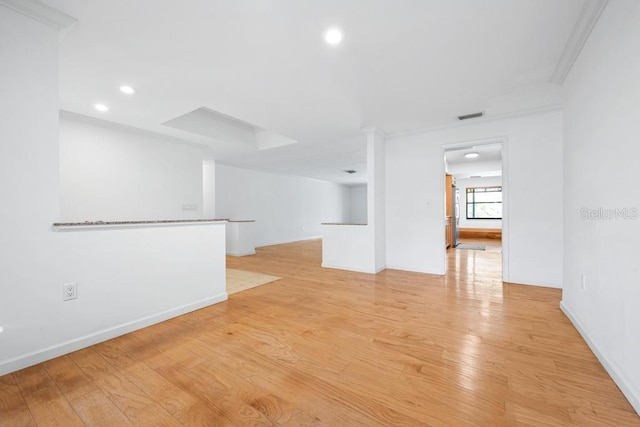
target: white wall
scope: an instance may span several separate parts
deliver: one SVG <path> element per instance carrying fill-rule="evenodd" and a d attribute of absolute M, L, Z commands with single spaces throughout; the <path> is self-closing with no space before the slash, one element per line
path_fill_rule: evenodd
<path fill-rule="evenodd" d="M 321 236 L 321 222 L 348 222 L 349 196 L 348 186 L 312 179 L 237 168 L 217 163 L 215 170 L 216 217 L 222 218 L 255 220 L 255 246 L 263 246 L 307 239 Z"/>
<path fill-rule="evenodd" d="M 567 101 L 565 116 L 564 175 L 564 259 L 563 308 L 635 408 L 640 413 L 640 304 L 640 270 L 638 266 L 638 242 L 640 238 L 640 219 L 629 210 L 640 209 L 640 188 L 638 177 L 640 122 L 640 86 L 637 81 L 640 74 L 640 3 L 634 0 L 619 0 L 608 4 L 566 81 Z M 629 216 L 610 219 L 584 219 L 582 209 L 626 209 Z M 581 275 L 586 275 L 585 289 L 581 289 Z"/>
<path fill-rule="evenodd" d="M 0 334 L 0 375 L 122 333 L 226 298 L 224 278 L 224 225 L 127 229 L 74 232 L 53 232 L 51 225 L 58 220 L 59 180 L 58 135 L 58 31 L 45 24 L 0 6 L 0 118 L 0 199 L 4 205 L 0 212 L 0 325 L 4 330 Z M 62 302 L 62 286 L 69 282 L 78 282 L 78 299 Z"/>
<path fill-rule="evenodd" d="M 357 224 L 367 224 L 367 187 L 366 183 L 361 185 L 355 185 L 349 186 L 349 198 L 350 202 L 349 207 L 349 222 Z"/>
<path fill-rule="evenodd" d="M 444 176 L 443 145 L 499 137 L 505 140 L 506 150 L 502 153 L 507 159 L 507 169 L 503 171 L 503 179 L 508 185 L 503 192 L 508 192 L 508 252 L 505 256 L 508 276 L 506 280 L 518 283 L 560 287 L 562 280 L 562 112 L 554 110 L 525 116 L 484 121 L 387 139 L 387 265 L 391 267 L 440 274 L 445 272 L 444 237 Z"/>
<path fill-rule="evenodd" d="M 322 267 L 370 273 L 374 274 L 386 268 L 385 201 L 385 138 L 382 132 L 375 128 L 365 130 L 367 141 L 367 184 L 365 188 L 366 192 L 366 221 L 360 225 L 322 225 Z"/>
<path fill-rule="evenodd" d="M 203 190 L 203 174 L 202 151 L 197 147 L 176 142 L 158 135 L 63 112 L 60 118 L 60 220 L 67 221 L 104 220 L 191 219 L 202 218 Z"/>
<path fill-rule="evenodd" d="M 216 217 L 215 214 L 215 161 L 205 161 L 202 166 L 203 170 L 202 181 L 203 179 L 202 189 L 203 193 L 202 198 L 202 210 L 203 218 L 207 218 L 211 219 Z"/>
<path fill-rule="evenodd" d="M 387 268 L 407 270 L 437 274 L 444 274 L 445 270 L 444 247 L 444 226 L 444 155 L 438 141 L 430 142 L 427 135 L 414 135 L 405 137 L 388 138 L 386 148 L 386 250 Z"/>
<path fill-rule="evenodd" d="M 375 249 L 374 254 L 375 258 L 375 273 L 387 268 L 386 254 L 386 182 L 385 135 L 376 128 L 367 132 L 367 172 L 368 176 L 367 189 L 367 194 L 368 226 L 372 227 Z"/>
<path fill-rule="evenodd" d="M 40 362 L 215 303 L 226 300 L 225 263 L 225 222 L 214 225 L 191 225 L 127 228 L 108 228 L 97 230 L 49 231 L 51 245 L 28 260 L 19 260 L 21 268 L 41 270 L 49 275 L 46 279 L 22 278 L 21 283 L 15 275 L 10 283 L 23 284 L 18 290 L 10 291 L 6 301 L 12 305 L 1 308 L 5 331 L 1 339 L 8 345 L 0 347 L 0 374 Z M 77 283 L 79 297 L 75 300 L 62 302 L 62 285 L 66 283 Z M 52 258 L 53 266 L 43 265 L 42 259 L 46 256 Z"/>
<path fill-rule="evenodd" d="M 52 28 L 4 7 L 0 7 L 0 49 L 2 66 L 0 70 L 0 114 L 2 121 L 0 129 L 0 197 L 4 206 L 0 210 L 0 290 L 0 325 L 5 329 L 0 335 L 0 364 L 8 359 L 36 348 L 40 339 L 53 332 L 50 328 L 50 323 L 59 323 L 50 318 L 46 294 L 60 290 L 56 265 L 58 248 L 50 231 L 51 223 L 58 219 L 58 63 L 58 32 Z M 39 319 L 40 326 L 33 327 L 34 319 Z"/>
<path fill-rule="evenodd" d="M 322 225 L 322 267 L 361 272 L 368 273 L 376 273 L 375 260 L 375 238 L 371 225 Z"/>
<path fill-rule="evenodd" d="M 459 228 L 476 228 L 499 229 L 502 227 L 502 220 L 483 219 L 479 220 L 469 219 L 466 218 L 466 189 L 470 187 L 479 187 L 502 186 L 502 179 L 501 175 L 496 177 L 464 178 L 460 178 L 456 179 L 456 185 L 459 191 L 460 205 L 460 213 Z"/>

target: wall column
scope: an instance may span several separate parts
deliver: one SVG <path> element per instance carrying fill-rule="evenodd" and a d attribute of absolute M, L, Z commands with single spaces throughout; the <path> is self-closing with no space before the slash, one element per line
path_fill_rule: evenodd
<path fill-rule="evenodd" d="M 367 209 L 369 234 L 371 233 L 371 240 L 374 245 L 374 268 L 377 273 L 386 267 L 386 238 L 385 213 L 385 134 L 379 127 L 370 127 L 362 129 L 367 138 Z"/>

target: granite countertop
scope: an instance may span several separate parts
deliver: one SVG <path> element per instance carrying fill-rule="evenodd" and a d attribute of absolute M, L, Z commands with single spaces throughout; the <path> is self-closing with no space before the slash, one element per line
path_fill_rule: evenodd
<path fill-rule="evenodd" d="M 364 223 L 321 223 L 321 225 L 348 225 L 365 226 L 369 224 Z"/>
<path fill-rule="evenodd" d="M 53 223 L 53 228 L 72 228 L 110 226 L 133 226 L 156 225 L 187 224 L 222 222 L 227 222 L 227 219 L 180 219 L 176 220 L 150 220 L 128 221 L 95 221 L 73 222 L 63 222 Z"/>
<path fill-rule="evenodd" d="M 227 222 L 232 223 L 252 223 L 256 221 L 254 220 L 236 220 L 228 219 Z"/>

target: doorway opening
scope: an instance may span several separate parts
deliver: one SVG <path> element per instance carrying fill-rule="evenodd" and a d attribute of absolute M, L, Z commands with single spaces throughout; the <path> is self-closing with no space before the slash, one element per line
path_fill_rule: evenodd
<path fill-rule="evenodd" d="M 447 274 L 453 277 L 464 275 L 484 276 L 488 279 L 505 280 L 507 276 L 505 260 L 506 232 L 506 185 L 503 174 L 504 148 L 502 141 L 470 142 L 450 145 L 445 147 L 444 155 L 445 169 L 445 237 Z"/>

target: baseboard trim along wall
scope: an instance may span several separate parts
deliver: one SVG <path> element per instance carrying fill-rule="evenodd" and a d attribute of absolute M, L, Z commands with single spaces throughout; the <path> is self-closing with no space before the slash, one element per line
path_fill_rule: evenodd
<path fill-rule="evenodd" d="M 0 376 L 73 352 L 108 340 L 164 321 L 227 300 L 228 296 L 226 292 L 215 296 L 177 307 L 132 321 L 88 335 L 18 357 L 4 361 L 0 363 Z"/>
<path fill-rule="evenodd" d="M 255 249 L 254 251 L 242 252 L 226 252 L 226 255 L 242 257 L 241 256 L 255 255 L 256 254 Z"/>
<path fill-rule="evenodd" d="M 301 238 L 297 239 L 280 241 L 272 243 L 265 244 L 261 244 L 255 247 L 262 247 L 278 245 L 298 242 L 311 240 L 322 239 L 321 235 L 317 236 L 316 236 Z"/>
<path fill-rule="evenodd" d="M 504 281 L 508 283 L 517 285 L 532 286 L 544 287 L 549 288 L 562 289 L 562 285 L 555 283 L 537 282 L 533 282 L 516 277 L 511 276 L 509 279 Z"/>
<path fill-rule="evenodd" d="M 351 271 L 370 274 L 376 274 L 385 269 L 386 269 L 386 266 L 378 267 L 375 270 L 363 268 L 355 268 L 347 266 L 341 265 L 337 265 L 322 263 L 320 267 L 326 268 L 342 270 Z"/>
<path fill-rule="evenodd" d="M 640 396 L 633 390 L 632 386 L 625 381 L 624 377 L 614 363 L 610 362 L 599 349 L 595 343 L 590 339 L 582 325 L 563 301 L 561 301 L 560 308 L 568 318 L 582 337 L 596 357 L 616 384 L 626 398 L 637 413 L 640 414 Z"/>
<path fill-rule="evenodd" d="M 443 276 L 447 272 L 436 272 L 419 267 L 410 265 L 387 265 L 386 268 L 387 269 L 403 271 L 426 274 Z"/>

